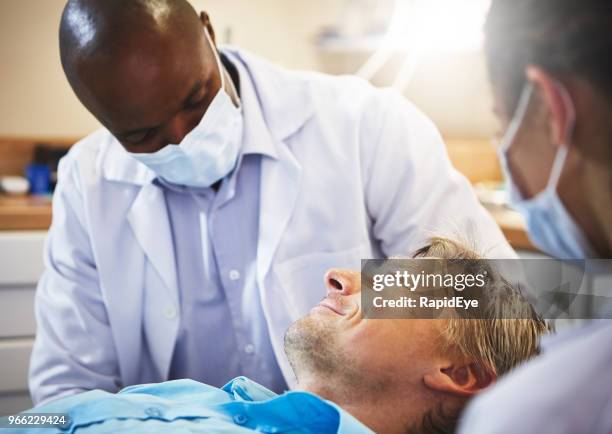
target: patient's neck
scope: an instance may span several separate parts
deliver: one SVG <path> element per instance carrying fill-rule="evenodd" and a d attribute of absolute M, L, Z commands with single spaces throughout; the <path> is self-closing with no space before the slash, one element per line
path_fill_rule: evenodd
<path fill-rule="evenodd" d="M 324 399 L 334 402 L 361 422 L 377 433 L 386 434 L 405 433 L 408 426 L 413 425 L 409 422 L 414 420 L 415 415 L 411 413 L 410 399 L 405 396 L 401 397 L 389 390 L 360 390 L 359 385 L 346 387 L 333 384 L 333 381 L 318 381 L 314 379 L 304 379 L 299 382 L 297 389 L 313 393 Z M 397 404 L 401 402 L 401 406 Z"/>

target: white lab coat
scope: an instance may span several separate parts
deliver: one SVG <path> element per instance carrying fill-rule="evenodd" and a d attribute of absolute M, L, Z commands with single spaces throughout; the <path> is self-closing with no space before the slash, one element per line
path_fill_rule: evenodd
<path fill-rule="evenodd" d="M 543 355 L 536 357 L 504 378 L 496 385 L 470 403 L 463 416 L 459 434 L 612 434 L 612 320 L 605 319 L 595 321 L 576 330 L 568 330 L 552 338 Z"/>
<path fill-rule="evenodd" d="M 254 140 L 269 141 L 278 158 L 262 159 L 257 270 L 261 301 L 274 350 L 287 381 L 294 385 L 294 378 L 283 351 L 283 333 L 292 322 L 309 311 L 325 294 L 322 276 L 328 267 L 360 267 L 360 258 L 409 253 L 421 245 L 431 231 L 472 236 L 479 247 L 493 257 L 515 257 L 498 227 L 479 203 L 467 180 L 451 167 L 441 138 L 431 121 L 400 95 L 390 90 L 377 90 L 360 79 L 285 71 L 239 50 L 225 49 L 225 53 L 246 67 L 259 98 L 259 105 L 244 110 L 260 110 L 263 121 Z M 37 335 L 30 368 L 30 387 L 34 401 L 40 403 L 68 394 L 96 388 L 112 391 L 131 384 L 166 380 L 180 320 L 176 269 L 169 221 L 163 190 L 152 182 L 154 174 L 129 156 L 108 131 L 102 129 L 76 144 L 60 165 L 58 186 L 54 197 L 53 220 L 45 250 L 46 269 L 36 293 Z M 202 342 L 214 352 L 215 342 Z"/>

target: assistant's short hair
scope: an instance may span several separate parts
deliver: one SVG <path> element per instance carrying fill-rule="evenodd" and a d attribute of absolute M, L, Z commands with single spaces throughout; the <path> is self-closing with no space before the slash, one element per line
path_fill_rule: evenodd
<path fill-rule="evenodd" d="M 612 3 L 608 0 L 492 0 L 485 27 L 485 51 L 490 77 L 495 87 L 501 91 L 507 113 L 512 113 L 517 105 L 521 89 L 525 82 L 525 67 L 530 64 L 542 67 L 559 78 L 566 76 L 581 76 L 612 101 L 612 57 L 609 53 L 612 49 Z"/>
<path fill-rule="evenodd" d="M 433 237 L 421 248 L 413 254 L 414 258 L 433 258 L 454 261 L 477 261 L 479 268 L 487 271 L 487 282 L 483 290 L 484 308 L 479 311 L 478 318 L 469 318 L 454 316 L 448 319 L 441 332 L 441 344 L 444 350 L 475 361 L 481 368 L 498 376 L 504 375 L 517 366 L 539 353 L 539 338 L 550 331 L 549 326 L 535 311 L 520 289 L 512 285 L 482 256 L 464 244 L 444 237 Z M 455 432 L 462 408 L 445 408 L 443 402 L 425 413 L 419 426 L 413 428 L 410 434 L 442 434 Z M 508 315 L 520 312 L 520 315 Z"/>

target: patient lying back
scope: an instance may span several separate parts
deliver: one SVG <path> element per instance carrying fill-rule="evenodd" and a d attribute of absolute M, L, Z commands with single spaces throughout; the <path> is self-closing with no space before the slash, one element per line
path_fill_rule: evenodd
<path fill-rule="evenodd" d="M 326 275 L 327 297 L 307 315 L 290 326 L 285 335 L 285 351 L 296 376 L 298 387 L 279 396 L 244 377 L 235 378 L 220 389 L 186 379 L 155 384 L 131 386 L 115 394 L 97 390 L 61 399 L 30 411 L 49 413 L 69 413 L 70 423 L 64 427 L 68 432 L 89 433 L 162 433 L 175 432 L 204 433 L 217 432 L 310 433 L 449 433 L 453 431 L 463 408 L 469 400 L 516 366 L 537 353 L 539 337 L 548 331 L 545 323 L 536 315 L 520 292 L 491 270 L 485 292 L 490 309 L 483 309 L 484 317 L 473 319 L 452 316 L 442 319 L 366 319 L 361 312 L 361 277 L 358 271 L 331 269 Z M 458 243 L 444 238 L 435 238 L 415 253 L 413 257 L 449 259 L 481 259 L 477 254 Z M 495 318 L 500 312 L 518 308 L 530 313 L 528 318 L 516 319 Z"/>

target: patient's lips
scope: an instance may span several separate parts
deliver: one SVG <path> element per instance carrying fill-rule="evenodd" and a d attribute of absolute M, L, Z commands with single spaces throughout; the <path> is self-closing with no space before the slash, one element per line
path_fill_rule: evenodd
<path fill-rule="evenodd" d="M 328 297 L 322 300 L 317 306 L 323 308 L 328 309 L 336 313 L 337 314 L 343 316 L 347 314 L 344 311 L 340 302 L 336 300 L 335 300 Z"/>

